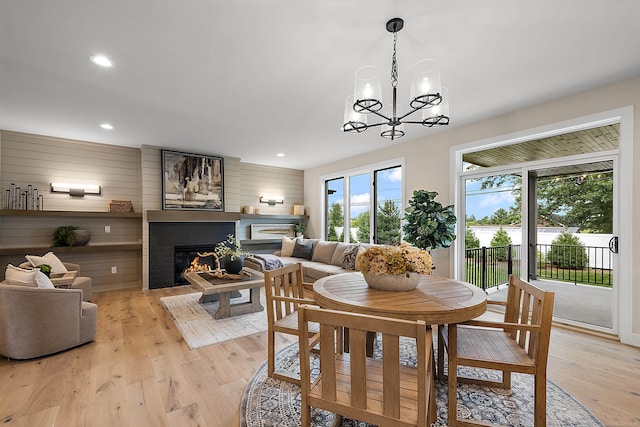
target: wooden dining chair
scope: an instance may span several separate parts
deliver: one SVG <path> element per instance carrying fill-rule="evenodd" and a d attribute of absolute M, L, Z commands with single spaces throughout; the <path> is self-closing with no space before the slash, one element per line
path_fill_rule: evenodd
<path fill-rule="evenodd" d="M 315 304 L 314 300 L 305 296 L 305 290 L 303 282 L 302 266 L 299 262 L 277 269 L 264 271 L 266 306 L 268 325 L 268 377 L 289 382 L 299 385 L 300 379 L 275 371 L 276 362 L 275 357 L 275 343 L 276 333 L 280 333 L 299 336 L 297 307 L 301 304 Z M 317 343 L 318 333 L 311 331 L 307 335 L 312 341 L 312 348 Z"/>
<path fill-rule="evenodd" d="M 504 388 L 511 388 L 511 371 L 534 375 L 534 425 L 538 427 L 546 426 L 546 378 L 549 344 L 555 293 L 543 290 L 511 274 L 509 280 L 507 302 L 491 302 L 505 307 L 504 322 L 496 322 L 473 320 L 461 324 L 439 329 L 439 339 L 448 353 L 449 425 L 477 425 L 470 421 L 456 420 L 457 385 L 458 381 Z M 461 365 L 502 371 L 502 381 L 495 381 L 457 377 L 457 367 Z"/>
<path fill-rule="evenodd" d="M 333 425 L 338 425 L 342 416 L 382 426 L 427 426 L 436 421 L 435 391 L 432 364 L 432 345 L 431 332 L 423 321 L 410 321 L 343 312 L 302 305 L 298 310 L 300 330 L 301 390 L 302 405 L 301 412 L 302 427 L 311 426 L 311 406 L 336 413 L 337 418 Z M 310 346 L 308 337 L 310 321 L 318 324 L 320 333 L 320 374 L 311 382 Z M 400 336 L 414 338 L 416 343 L 417 363 L 415 368 L 400 363 Z M 382 333 L 382 359 L 374 359 L 366 356 L 366 336 L 368 332 Z M 349 328 L 349 354 L 339 351 L 341 338 L 339 332 L 343 328 Z"/>

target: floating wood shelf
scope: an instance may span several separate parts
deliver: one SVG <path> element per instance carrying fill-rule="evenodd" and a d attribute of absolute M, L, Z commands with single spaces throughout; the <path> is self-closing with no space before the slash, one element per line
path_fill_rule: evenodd
<path fill-rule="evenodd" d="M 76 217 L 99 218 L 142 218 L 142 214 L 139 212 L 106 212 L 84 211 L 64 211 L 30 210 L 0 210 L 0 216 L 27 217 Z"/>
<path fill-rule="evenodd" d="M 224 222 L 240 220 L 240 213 L 228 212 L 193 211 L 187 210 L 147 210 L 147 221 L 150 222 Z"/>
<path fill-rule="evenodd" d="M 55 247 L 39 245 L 20 247 L 4 247 L 0 248 L 0 255 L 6 255 L 38 253 L 51 251 L 62 254 L 69 253 L 96 253 L 114 251 L 138 251 L 142 249 L 142 243 L 138 242 L 129 242 L 125 243 L 120 243 L 98 244 L 81 246 L 59 247 Z"/>
<path fill-rule="evenodd" d="M 310 218 L 305 215 L 292 215 L 278 214 L 274 215 L 262 214 L 241 214 L 241 219 L 245 220 L 248 219 L 254 219 L 277 220 L 304 220 Z"/>

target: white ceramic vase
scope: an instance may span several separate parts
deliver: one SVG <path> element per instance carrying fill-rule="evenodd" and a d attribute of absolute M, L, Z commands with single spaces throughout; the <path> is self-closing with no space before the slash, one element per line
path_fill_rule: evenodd
<path fill-rule="evenodd" d="M 391 274 L 379 275 L 369 272 L 363 272 L 363 275 L 369 287 L 380 290 L 387 291 L 408 291 L 416 288 L 422 276 L 418 273 L 412 272 L 406 272 L 402 274 L 393 275 Z"/>

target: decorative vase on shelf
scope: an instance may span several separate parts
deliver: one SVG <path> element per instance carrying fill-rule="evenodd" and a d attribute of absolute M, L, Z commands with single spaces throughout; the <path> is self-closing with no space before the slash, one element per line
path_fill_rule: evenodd
<path fill-rule="evenodd" d="M 421 277 L 421 274 L 413 272 L 406 272 L 402 274 L 382 274 L 378 275 L 371 272 L 363 272 L 364 279 L 370 287 L 378 290 L 389 291 L 407 291 L 415 289 L 420 281 Z"/>
<path fill-rule="evenodd" d="M 73 246 L 82 246 L 86 245 L 89 241 L 91 237 L 91 234 L 89 230 L 81 229 L 77 229 L 73 230 L 74 240 Z"/>
<path fill-rule="evenodd" d="M 244 256 L 237 257 L 232 260 L 230 256 L 227 256 L 222 259 L 225 271 L 230 274 L 239 274 L 243 268 Z"/>

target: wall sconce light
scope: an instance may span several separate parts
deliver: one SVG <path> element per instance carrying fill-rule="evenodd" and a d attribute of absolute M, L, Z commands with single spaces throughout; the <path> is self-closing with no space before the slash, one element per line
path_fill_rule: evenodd
<path fill-rule="evenodd" d="M 62 183 L 51 183 L 51 191 L 53 192 L 68 193 L 72 196 L 79 197 L 84 197 L 85 194 L 92 194 L 101 195 L 101 185 L 74 184 Z"/>
<path fill-rule="evenodd" d="M 260 203 L 264 203 L 269 205 L 270 206 L 274 206 L 277 204 L 283 204 L 284 202 L 284 197 L 282 196 L 274 196 L 268 195 L 270 196 L 261 196 L 260 199 Z"/>

